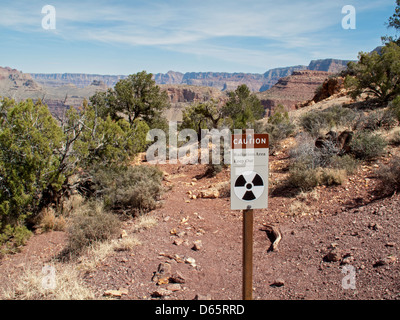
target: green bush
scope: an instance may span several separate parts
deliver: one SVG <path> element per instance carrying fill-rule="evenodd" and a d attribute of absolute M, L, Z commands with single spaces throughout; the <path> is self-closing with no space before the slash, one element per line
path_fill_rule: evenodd
<path fill-rule="evenodd" d="M 318 137 L 322 131 L 328 131 L 335 127 L 343 126 L 344 127 L 350 127 L 355 121 L 357 117 L 357 113 L 351 109 L 340 106 L 334 106 L 327 109 L 319 111 L 312 111 L 307 113 L 300 118 L 300 125 L 303 129 L 314 137 Z"/>
<path fill-rule="evenodd" d="M 85 248 L 96 242 L 101 242 L 109 239 L 118 234 L 120 227 L 120 220 L 113 214 L 105 210 L 101 204 L 95 202 L 91 202 L 83 205 L 78 212 L 74 215 L 67 231 L 68 237 L 67 252 L 73 255 L 77 255 Z"/>
<path fill-rule="evenodd" d="M 383 47 L 380 55 L 376 52 L 370 53 L 359 53 L 359 62 L 350 62 L 348 65 L 348 71 L 349 75 L 346 77 L 345 84 L 354 99 L 364 93 L 366 93 L 384 102 L 392 100 L 395 96 L 400 94 L 400 63 L 400 47 L 394 43 L 390 43 Z"/>
<path fill-rule="evenodd" d="M 400 95 L 399 95 L 389 104 L 389 108 L 394 115 L 397 120 L 400 121 Z"/>
<path fill-rule="evenodd" d="M 351 152 L 357 159 L 364 160 L 371 160 L 380 156 L 384 153 L 387 145 L 387 141 L 378 134 L 373 133 L 365 131 L 360 131 L 354 136 L 350 144 Z"/>
<path fill-rule="evenodd" d="M 61 148 L 63 135 L 62 131 L 46 106 L 39 102 L 35 104 L 30 100 L 18 103 L 12 100 L 4 99 L 0 103 L 0 235 L 5 227 L 23 225 L 27 217 L 37 213 L 45 191 L 50 189 L 59 191 L 65 179 L 58 169 L 60 165 L 60 160 L 55 151 Z"/>
<path fill-rule="evenodd" d="M 295 132 L 296 126 L 290 118 L 288 113 L 281 104 L 275 110 L 274 114 L 268 119 L 268 123 L 263 125 L 261 123 L 257 123 L 256 130 L 254 130 L 258 133 L 265 133 L 269 134 L 270 150 L 270 154 L 273 154 L 278 147 L 281 141 L 291 136 Z"/>
<path fill-rule="evenodd" d="M 162 180 L 163 176 L 161 171 L 154 167 L 146 166 L 124 167 L 126 166 L 117 167 L 114 166 L 106 168 L 97 168 L 93 173 L 93 179 L 96 197 L 101 198 L 104 202 L 105 206 L 110 209 L 127 211 L 132 213 L 143 212 L 147 212 L 156 208 L 157 202 L 162 192 Z"/>
<path fill-rule="evenodd" d="M 24 226 L 13 226 L 7 225 L 3 230 L 0 236 L 0 257 L 2 253 L 14 253 L 19 251 L 19 247 L 25 245 L 33 233 Z"/>

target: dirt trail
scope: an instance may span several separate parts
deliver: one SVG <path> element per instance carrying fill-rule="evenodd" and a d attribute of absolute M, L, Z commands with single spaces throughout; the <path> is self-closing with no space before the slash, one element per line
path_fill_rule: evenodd
<path fill-rule="evenodd" d="M 372 192 L 377 184 L 374 178 L 375 166 L 360 166 L 360 170 L 342 186 L 328 188 L 318 187 L 315 192 L 289 198 L 286 193 L 275 192 L 269 197 L 269 210 L 256 210 L 254 228 L 254 298 L 262 300 L 279 299 L 400 299 L 399 265 L 397 260 L 400 241 L 399 224 L 400 195 L 376 201 Z M 222 300 L 241 299 L 242 245 L 242 212 L 230 210 L 229 198 L 205 199 L 197 197 L 201 190 L 206 190 L 212 185 L 229 180 L 229 171 L 224 171 L 214 178 L 199 178 L 206 171 L 204 166 L 167 165 L 159 167 L 168 174 L 164 183 L 170 190 L 163 195 L 162 206 L 151 214 L 159 221 L 153 228 L 135 234 L 142 244 L 127 252 L 116 252 L 97 265 L 96 270 L 83 275 L 86 283 L 101 299 L 105 291 L 123 289 L 127 292 L 120 299 L 159 299 L 190 300 L 196 297 Z M 63 231 L 33 236 L 28 244 L 18 255 L 8 256 L 0 261 L 0 277 L 3 284 L 20 272 L 29 264 L 42 265 L 62 249 L 65 239 Z M 278 252 L 268 252 L 271 243 L 263 227 L 263 223 L 275 223 L 281 230 L 283 237 Z M 152 279 L 160 264 L 170 264 L 170 275 L 180 279 L 178 284 L 167 283 L 158 285 Z M 287 159 L 286 153 L 271 157 L 271 176 L 284 178 Z M 133 233 L 132 224 L 128 222 L 124 227 L 128 234 Z M 345 267 L 348 273 L 342 273 Z"/>

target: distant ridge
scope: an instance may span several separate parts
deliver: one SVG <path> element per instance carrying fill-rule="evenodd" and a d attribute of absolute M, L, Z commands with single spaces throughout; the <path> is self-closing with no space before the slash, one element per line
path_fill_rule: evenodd
<path fill-rule="evenodd" d="M 222 91 L 230 91 L 235 90 L 238 85 L 245 84 L 254 92 L 263 92 L 271 88 L 282 78 L 289 76 L 294 72 L 303 70 L 322 71 L 333 73 L 337 73 L 347 68 L 348 60 L 328 59 L 312 60 L 308 66 L 301 65 L 272 69 L 263 74 L 247 73 L 204 72 L 189 72 L 185 73 L 170 71 L 164 74 L 160 73 L 154 74 L 154 78 L 157 84 L 180 85 L 188 85 L 215 88 Z M 79 88 L 83 88 L 89 86 L 95 81 L 100 81 L 109 87 L 113 87 L 119 80 L 126 78 L 126 75 L 105 75 L 72 73 L 58 74 L 54 74 L 32 73 L 31 76 L 34 81 L 43 86 L 50 87 L 57 87 L 65 85 L 72 84 Z"/>

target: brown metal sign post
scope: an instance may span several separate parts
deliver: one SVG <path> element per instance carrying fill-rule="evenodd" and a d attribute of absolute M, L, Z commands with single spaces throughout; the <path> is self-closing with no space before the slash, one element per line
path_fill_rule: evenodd
<path fill-rule="evenodd" d="M 266 134 L 255 134 L 246 132 L 246 134 L 236 135 L 232 135 L 232 151 L 231 174 L 231 210 L 243 210 L 243 300 L 252 300 L 253 296 L 253 239 L 254 209 L 266 209 L 268 206 L 268 188 L 269 136 Z"/>
<path fill-rule="evenodd" d="M 243 300 L 253 300 L 253 238 L 254 210 L 250 209 L 243 211 Z"/>

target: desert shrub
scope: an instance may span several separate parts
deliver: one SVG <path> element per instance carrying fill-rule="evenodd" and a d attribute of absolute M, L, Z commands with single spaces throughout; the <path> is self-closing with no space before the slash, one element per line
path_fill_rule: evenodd
<path fill-rule="evenodd" d="M 327 186 L 340 185 L 344 183 L 347 177 L 347 175 L 346 170 L 343 169 L 325 168 L 320 171 L 318 184 Z"/>
<path fill-rule="evenodd" d="M 352 141 L 350 144 L 351 152 L 357 159 L 364 160 L 371 160 L 382 155 L 384 153 L 387 143 L 384 138 L 383 138 L 378 134 L 373 133 L 365 131 L 360 131 L 354 136 Z"/>
<path fill-rule="evenodd" d="M 396 146 L 400 146 L 400 130 L 396 131 L 394 131 L 391 135 L 391 137 L 389 143 L 392 145 Z"/>
<path fill-rule="evenodd" d="M 314 169 L 320 167 L 325 167 L 329 166 L 332 157 L 338 154 L 339 151 L 333 142 L 328 141 L 324 144 L 323 148 L 315 148 L 315 139 L 307 134 L 301 134 L 297 136 L 297 143 L 295 147 L 291 149 L 289 153 L 291 158 L 292 162 L 300 162 L 304 164 L 309 168 Z"/>
<path fill-rule="evenodd" d="M 400 95 L 399 95 L 389 104 L 389 108 L 397 120 L 400 121 Z"/>
<path fill-rule="evenodd" d="M 99 168 L 93 172 L 93 181 L 95 185 L 95 196 L 103 200 L 106 208 L 110 209 L 121 210 L 132 213 L 143 212 L 147 212 L 156 208 L 157 202 L 162 192 L 162 180 L 163 176 L 161 171 L 154 167 L 146 166 L 124 167 L 125 166 L 117 167 L 114 166 L 106 168 Z"/>
<path fill-rule="evenodd" d="M 82 206 L 79 211 L 72 218 L 71 222 L 67 231 L 68 237 L 67 252 L 73 255 L 76 255 L 82 252 L 83 249 L 96 242 L 101 242 L 110 239 L 118 233 L 120 228 L 120 221 L 117 216 L 104 209 L 103 205 L 97 202 L 89 202 Z"/>
<path fill-rule="evenodd" d="M 380 181 L 380 188 L 387 192 L 392 192 L 396 191 L 400 189 L 400 158 L 398 157 L 394 157 L 389 164 L 381 167 L 378 172 L 377 175 Z"/>
<path fill-rule="evenodd" d="M 334 106 L 324 110 L 308 112 L 300 118 L 300 125 L 303 129 L 314 137 L 318 137 L 322 131 L 326 131 L 330 130 L 334 127 L 345 126 L 351 126 L 357 118 L 357 112 L 351 109 L 340 106 Z"/>
<path fill-rule="evenodd" d="M 320 185 L 332 186 L 333 185 L 340 185 L 346 180 L 347 176 L 346 170 L 341 169 L 327 168 L 317 167 L 319 168 L 310 168 L 305 165 L 301 163 L 297 162 L 290 167 L 289 183 L 294 187 L 298 188 L 304 191 L 310 190 Z"/>
<path fill-rule="evenodd" d="M 59 215 L 57 215 L 56 211 L 52 208 L 45 208 L 39 216 L 40 221 L 39 221 L 38 225 L 42 230 L 46 232 L 49 231 L 64 231 L 66 228 L 66 221 L 63 216 Z"/>
<path fill-rule="evenodd" d="M 398 124 L 394 110 L 393 111 L 390 107 L 389 109 L 383 110 L 377 110 L 372 112 L 364 119 L 363 128 L 365 130 L 374 131 L 382 128 L 383 129 L 388 130 L 394 127 Z"/>
<path fill-rule="evenodd" d="M 281 104 L 276 109 L 273 115 L 268 119 L 268 123 L 263 125 L 261 123 L 257 126 L 255 131 L 258 133 L 265 133 L 269 134 L 270 150 L 270 154 L 273 154 L 278 147 L 281 141 L 289 137 L 295 132 L 296 126 L 290 118 L 288 113 Z"/>
<path fill-rule="evenodd" d="M 327 119 L 325 118 L 323 113 L 319 112 L 308 112 L 300 118 L 300 125 L 303 129 L 314 137 L 316 137 L 320 135 L 321 131 L 326 129 L 328 126 Z"/>
<path fill-rule="evenodd" d="M 290 171 L 289 169 L 290 174 L 288 180 L 289 184 L 294 187 L 299 188 L 303 190 L 309 190 L 315 188 L 319 183 L 319 171 L 314 168 L 310 168 L 305 164 L 300 162 L 296 162 L 290 166 Z"/>
<path fill-rule="evenodd" d="M 336 185 L 340 185 L 346 180 L 347 175 L 354 172 L 357 166 L 357 161 L 349 155 L 339 156 L 336 146 L 332 143 L 328 143 L 322 148 L 316 148 L 314 139 L 309 134 L 302 134 L 297 137 L 297 145 L 290 150 L 291 164 L 289 168 L 289 177 L 288 181 L 290 185 L 303 190 L 310 190 L 319 185 L 324 185 L 329 186 Z"/>
<path fill-rule="evenodd" d="M 352 155 L 348 155 L 338 156 L 336 155 L 331 158 L 330 163 L 330 167 L 336 169 L 340 169 L 345 170 L 347 174 L 353 174 L 356 170 L 358 166 L 358 161 L 351 156 Z"/>

